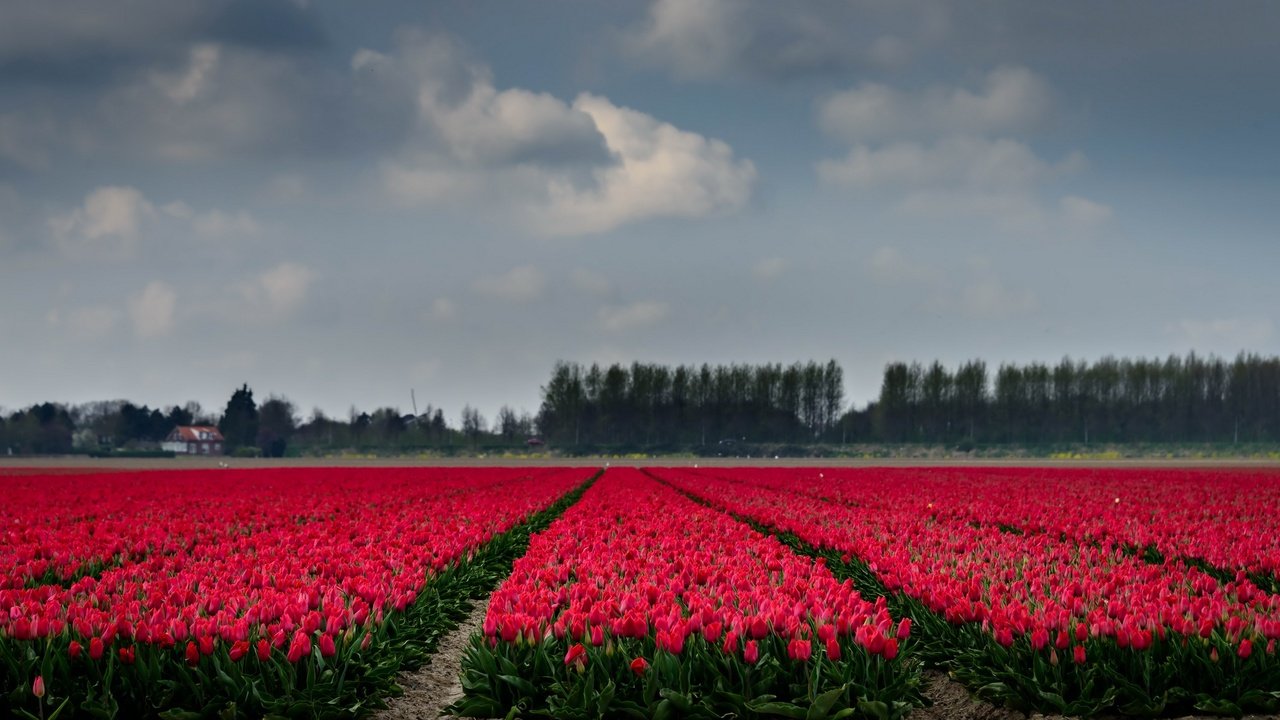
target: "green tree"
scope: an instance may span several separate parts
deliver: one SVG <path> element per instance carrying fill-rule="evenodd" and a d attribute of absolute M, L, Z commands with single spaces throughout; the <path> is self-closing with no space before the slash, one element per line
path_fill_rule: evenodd
<path fill-rule="evenodd" d="M 223 436 L 228 450 L 234 451 L 242 447 L 255 447 L 259 428 L 259 415 L 252 391 L 245 383 L 241 388 L 236 390 L 229 400 L 218 426 Z"/>
<path fill-rule="evenodd" d="M 265 457 L 283 457 L 289 442 L 297 428 L 296 406 L 286 397 L 271 395 L 258 410 L 258 428 L 256 434 L 256 443 Z"/>

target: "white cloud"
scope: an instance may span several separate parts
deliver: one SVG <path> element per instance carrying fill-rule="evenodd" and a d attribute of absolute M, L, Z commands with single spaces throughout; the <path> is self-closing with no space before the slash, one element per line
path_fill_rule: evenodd
<path fill-rule="evenodd" d="M 614 105 L 605 98 L 583 93 L 573 106 L 592 116 L 619 162 L 594 171 L 595 186 L 583 189 L 566 179 L 555 179 L 550 186 L 550 204 L 533 212 L 541 227 L 550 234 L 571 235 L 604 232 L 631 221 L 651 217 L 700 217 L 739 210 L 747 203 L 757 174 L 750 160 L 738 160 L 726 143 L 682 130 L 637 111 Z"/>
<path fill-rule="evenodd" d="M 298 310 L 304 303 L 311 285 L 317 277 L 316 273 L 308 267 L 292 262 L 285 262 L 238 286 L 241 296 L 259 318 L 278 321 L 286 318 Z"/>
<path fill-rule="evenodd" d="M 450 167 L 432 167 L 428 165 L 411 166 L 400 162 L 386 161 L 379 168 L 383 188 L 396 202 L 406 205 L 430 204 L 472 196 L 482 185 L 482 178 L 462 168 Z"/>
<path fill-rule="evenodd" d="M 135 333 L 138 337 L 147 338 L 168 334 L 173 329 L 175 312 L 177 305 L 177 294 L 171 286 L 161 281 L 153 281 L 129 301 L 129 313 Z"/>
<path fill-rule="evenodd" d="M 1010 139 L 986 139 L 974 137 L 950 137 L 933 144 L 914 142 L 896 142 L 877 149 L 859 143 L 841 160 L 822 160 L 817 167 L 819 176 L 826 182 L 866 189 L 887 187 L 911 189 L 935 187 L 956 187 L 1011 190 L 1022 189 L 1079 168 L 1083 160 L 1081 156 L 1073 155 L 1054 165 L 1041 159 L 1024 143 Z"/>
<path fill-rule="evenodd" d="M 597 319 L 604 330 L 617 333 L 633 330 L 653 325 L 661 321 L 668 315 L 669 307 L 666 303 L 655 301 L 639 301 L 624 305 L 610 305 L 602 307 L 597 311 Z"/>
<path fill-rule="evenodd" d="M 819 105 L 819 120 L 824 131 L 833 137 L 852 143 L 910 138 L 931 138 L 953 135 L 983 135 L 1031 130 L 1048 118 L 1053 105 L 1049 87 L 1043 79 L 1025 68 L 1004 67 L 991 71 L 978 91 L 937 86 L 917 93 L 909 93 L 883 85 L 869 83 L 831 96 Z"/>
<path fill-rule="evenodd" d="M 547 235 L 579 235 L 604 232 L 629 222 L 656 217 L 700 217 L 738 210 L 748 202 L 756 171 L 750 161 L 738 159 L 726 143 L 677 128 L 638 111 L 617 106 L 605 98 L 582 93 L 571 105 L 551 95 L 517 88 L 497 89 L 487 68 L 466 61 L 460 49 L 449 40 L 405 31 L 393 55 L 361 50 L 352 59 L 353 73 L 373 91 L 409 93 L 415 101 L 418 126 L 413 137 L 401 151 L 378 167 L 382 188 L 394 201 L 408 205 L 471 201 L 512 208 L 517 220 Z"/>
<path fill-rule="evenodd" d="M 251 215 L 243 211 L 232 213 L 216 210 L 197 215 L 192 220 L 192 229 L 203 238 L 210 239 L 218 239 L 236 236 L 247 236 L 258 235 L 261 231 L 259 224 Z"/>
<path fill-rule="evenodd" d="M 782 274 L 787 268 L 787 261 L 779 257 L 762 258 L 753 265 L 752 272 L 755 277 L 760 280 L 770 280 L 775 278 Z"/>
<path fill-rule="evenodd" d="M 82 206 L 50 219 L 49 224 L 56 246 L 68 257 L 74 259 L 111 259 L 130 256 L 135 251 L 143 221 L 155 215 L 155 208 L 137 188 L 125 186 L 102 186 L 90 192 Z"/>
<path fill-rule="evenodd" d="M 1060 199 L 1060 210 L 1064 218 L 1070 226 L 1087 229 L 1106 223 L 1113 216 L 1113 210 L 1108 206 L 1079 196 L 1066 196 Z"/>
<path fill-rule="evenodd" d="M 977 89 L 937 86 L 914 92 L 871 83 L 830 96 L 819 105 L 819 123 L 827 134 L 852 146 L 843 157 L 822 159 L 814 167 L 822 182 L 894 199 L 890 207 L 899 212 L 938 217 L 970 217 L 983 219 L 1006 231 L 1041 234 L 1057 227 L 1077 231 L 1104 223 L 1112 211 L 1106 205 L 1074 196 L 1059 198 L 1056 209 L 1045 199 L 1046 186 L 1062 176 L 1083 171 L 1089 163 L 1078 150 L 1056 161 L 1044 159 L 1028 142 L 1012 135 L 1035 131 L 1051 117 L 1054 105 L 1051 89 L 1042 78 L 1023 67 L 1004 67 L 991 71 Z"/>
<path fill-rule="evenodd" d="M 1267 317 L 1240 317 L 1234 318 L 1200 319 L 1183 319 L 1167 325 L 1167 331 L 1178 337 L 1192 349 L 1210 352 L 1224 352 L 1229 353 L 1260 348 L 1270 342 L 1275 336 L 1275 326 L 1273 320 Z"/>
<path fill-rule="evenodd" d="M 136 188 L 128 186 L 102 186 L 90 192 L 81 206 L 51 217 L 48 222 L 54 246 L 67 258 L 81 260 L 114 260 L 130 258 L 136 254 L 149 230 L 154 234 L 156 227 L 165 228 L 159 221 L 181 223 L 183 232 L 192 232 L 201 238 L 215 240 L 240 235 L 257 235 L 262 231 L 256 220 L 246 211 L 228 212 L 217 210 L 198 212 L 184 201 L 176 200 L 157 207 Z"/>
<path fill-rule="evenodd" d="M 575 268 L 571 274 L 571 283 L 575 288 L 584 293 L 597 296 L 606 296 L 612 292 L 612 286 L 607 277 L 599 273 L 583 268 Z"/>
<path fill-rule="evenodd" d="M 215 44 L 202 43 L 194 45 L 190 50 L 187 67 L 182 71 L 176 73 L 152 72 L 151 83 L 174 103 L 185 104 L 197 98 L 209 83 L 210 76 L 215 72 L 220 58 L 220 47 Z"/>
<path fill-rule="evenodd" d="M 482 295 L 513 302 L 527 302 L 538 299 L 542 294 L 546 285 L 546 279 L 542 271 L 535 266 L 528 265 L 516 267 L 505 273 L 498 275 L 489 275 L 478 278 L 473 285 L 474 290 Z"/>

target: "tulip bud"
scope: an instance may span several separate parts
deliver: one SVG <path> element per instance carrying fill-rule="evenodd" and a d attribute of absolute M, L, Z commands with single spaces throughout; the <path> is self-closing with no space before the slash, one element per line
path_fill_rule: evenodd
<path fill-rule="evenodd" d="M 582 643 L 577 643 L 568 650 L 564 659 L 565 666 L 572 667 L 580 673 L 584 671 L 587 663 L 587 652 L 585 647 Z"/>
<path fill-rule="evenodd" d="M 69 657 L 73 660 L 79 658 L 82 653 L 83 649 L 82 645 L 78 642 L 73 640 L 69 643 L 68 650 Z"/>
<path fill-rule="evenodd" d="M 1252 642 L 1248 639 L 1243 639 L 1240 643 L 1237 652 L 1238 658 L 1247 659 L 1252 654 Z"/>
<path fill-rule="evenodd" d="M 32 686 L 32 694 L 37 698 L 43 698 L 45 695 L 45 684 L 42 676 L 37 675 L 34 680 Z"/>
<path fill-rule="evenodd" d="M 1210 658 L 1213 663 L 1218 663 L 1220 658 L 1217 647 L 1215 645 L 1211 650 L 1210 654 Z"/>
<path fill-rule="evenodd" d="M 648 662 L 642 657 L 637 657 L 630 663 L 630 667 L 633 673 L 638 676 L 643 676 L 647 670 L 649 666 Z"/>
<path fill-rule="evenodd" d="M 748 640 L 744 646 L 744 659 L 749 664 L 754 664 L 757 662 L 759 655 L 757 644 L 755 640 Z"/>

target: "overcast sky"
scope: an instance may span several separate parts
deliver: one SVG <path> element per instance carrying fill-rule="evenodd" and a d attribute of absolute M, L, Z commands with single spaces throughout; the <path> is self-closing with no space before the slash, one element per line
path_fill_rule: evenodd
<path fill-rule="evenodd" d="M 410 389 L 454 418 L 467 402 L 491 418 L 503 402 L 532 411 L 555 360 L 690 363 L 839 360 L 850 402 L 874 398 L 885 362 L 902 359 L 1003 362 L 1197 353 L 1280 352 L 1280 83 L 1280 5 L 1272 2 L 1006 2 L 717 0 L 474 2 L 0 0 L 0 407 L 123 398 L 156 406 L 195 400 L 217 411 L 240 383 L 339 415 L 389 405 L 410 411 Z"/>

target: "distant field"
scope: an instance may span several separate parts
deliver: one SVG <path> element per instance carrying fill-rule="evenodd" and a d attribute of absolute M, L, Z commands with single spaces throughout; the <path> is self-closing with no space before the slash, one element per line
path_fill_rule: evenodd
<path fill-rule="evenodd" d="M 415 456 L 393 457 L 340 457 L 272 459 L 256 458 L 181 457 L 168 459 L 144 458 L 90 458 L 82 456 L 48 457 L 0 457 L 0 475 L 30 472 L 69 472 L 139 470 L 216 469 L 223 463 L 232 468 L 347 467 L 602 467 L 606 466 L 637 467 L 843 467 L 854 468 L 883 467 L 1095 467 L 1280 468 L 1280 458 L 1092 458 L 1070 459 L 1046 458 L 973 458 L 958 456 L 931 458 L 770 458 L 612 457 L 526 457 L 512 456 L 436 458 Z"/>

